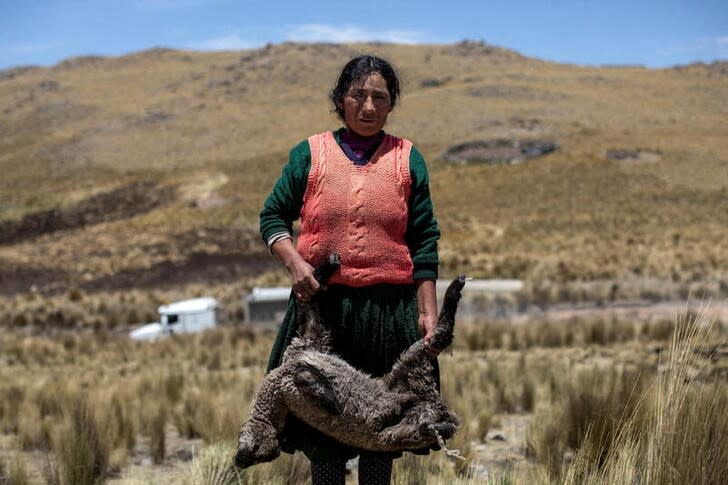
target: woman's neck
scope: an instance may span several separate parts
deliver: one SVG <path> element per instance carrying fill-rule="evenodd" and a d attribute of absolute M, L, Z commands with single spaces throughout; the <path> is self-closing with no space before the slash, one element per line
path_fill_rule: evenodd
<path fill-rule="evenodd" d="M 347 128 L 341 131 L 341 144 L 347 157 L 356 164 L 363 164 L 367 163 L 381 143 L 384 136 L 383 130 L 373 136 L 365 137 Z"/>
<path fill-rule="evenodd" d="M 346 126 L 342 133 L 342 139 L 348 142 L 361 143 L 365 144 L 367 143 L 371 143 L 380 138 L 383 132 L 381 131 L 373 135 L 369 136 L 364 136 L 359 134 L 347 127 Z"/>

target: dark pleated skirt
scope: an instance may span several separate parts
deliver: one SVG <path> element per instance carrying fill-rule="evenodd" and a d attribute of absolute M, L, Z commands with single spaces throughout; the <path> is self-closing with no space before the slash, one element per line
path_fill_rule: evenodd
<path fill-rule="evenodd" d="M 389 371 L 402 351 L 422 337 L 418 323 L 416 292 L 414 285 L 377 285 L 361 288 L 356 288 L 339 285 L 333 285 L 320 295 L 320 306 L 323 318 L 332 334 L 334 342 L 334 352 L 355 367 L 377 377 L 384 375 Z M 281 441 L 283 451 L 290 453 L 300 449 L 312 461 L 334 461 L 350 459 L 358 455 L 359 450 L 340 443 L 297 420 L 294 416 L 289 416 Z M 268 372 L 280 365 L 284 351 L 296 334 L 295 301 L 291 296 L 286 314 L 280 328 L 269 359 Z M 393 458 L 402 454 L 393 452 Z M 426 450 L 417 450 L 420 454 Z"/>

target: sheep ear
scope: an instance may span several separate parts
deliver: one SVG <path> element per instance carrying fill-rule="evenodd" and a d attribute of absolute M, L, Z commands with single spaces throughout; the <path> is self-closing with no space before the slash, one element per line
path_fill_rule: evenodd
<path fill-rule="evenodd" d="M 342 411 L 342 406 L 330 381 L 319 369 L 312 365 L 302 362 L 297 366 L 294 381 L 301 391 L 308 395 L 314 400 L 323 408 L 332 415 L 339 415 Z"/>

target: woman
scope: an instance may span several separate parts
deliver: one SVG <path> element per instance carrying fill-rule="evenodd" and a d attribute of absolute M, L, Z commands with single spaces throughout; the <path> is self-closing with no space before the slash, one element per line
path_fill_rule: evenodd
<path fill-rule="evenodd" d="M 431 203 L 426 166 L 420 153 L 408 140 L 385 134 L 383 127 L 399 96 L 399 80 L 391 65 L 382 59 L 371 56 L 358 56 L 345 65 L 330 96 L 337 114 L 345 126 L 335 131 L 314 135 L 294 148 L 260 215 L 261 235 L 291 275 L 293 294 L 270 357 L 269 370 L 278 366 L 285 349 L 295 334 L 295 298 L 307 302 L 320 288 L 313 275 L 313 267 L 332 252 L 341 254 L 342 268 L 329 281 L 328 290 L 321 295 L 321 310 L 334 338 L 335 351 L 349 363 L 375 376 L 386 374 L 402 350 L 421 337 L 430 338 L 437 321 L 435 285 L 438 267 L 437 243 L 440 234 Z M 370 453 L 346 447 L 291 418 L 287 424 L 283 439 L 283 451 L 302 450 L 311 461 L 313 484 L 344 484 L 345 461 L 359 454 L 359 481 L 363 484 L 389 484 L 394 454 Z M 295 247 L 292 240 L 292 222 L 301 217 L 301 232 Z"/>

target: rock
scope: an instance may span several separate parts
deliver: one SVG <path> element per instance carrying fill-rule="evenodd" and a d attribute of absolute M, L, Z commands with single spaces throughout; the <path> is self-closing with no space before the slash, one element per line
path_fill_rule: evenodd
<path fill-rule="evenodd" d="M 242 77 L 239 73 L 234 75 L 226 78 L 210 80 L 207 84 L 207 87 L 211 89 L 223 87 L 229 87 L 235 85 Z"/>
<path fill-rule="evenodd" d="M 482 41 L 463 40 L 459 43 L 443 46 L 440 51 L 446 55 L 467 57 L 484 56 L 501 60 L 512 59 L 519 59 L 524 57 L 518 53 L 511 50 L 490 45 Z"/>
<path fill-rule="evenodd" d="M 479 97 L 514 98 L 529 100 L 542 100 L 555 101 L 565 99 L 567 96 L 561 93 L 537 89 L 523 86 L 513 85 L 486 85 L 471 88 L 467 92 L 470 96 Z"/>
<path fill-rule="evenodd" d="M 443 157 L 446 161 L 457 164 L 476 163 L 480 162 L 493 164 L 506 163 L 518 163 L 528 159 L 538 157 L 552 152 L 559 148 L 555 142 L 536 140 L 522 140 L 501 138 L 499 139 L 471 141 L 452 146 L 444 152 Z"/>
<path fill-rule="evenodd" d="M 77 56 L 68 58 L 56 64 L 52 69 L 56 71 L 71 70 L 71 69 L 91 67 L 94 68 L 100 68 L 106 63 L 114 62 L 102 56 L 88 55 L 86 56 Z"/>
<path fill-rule="evenodd" d="M 714 61 L 706 65 L 706 69 L 711 73 L 718 75 L 728 75 L 728 61 L 723 60 L 721 61 Z"/>
<path fill-rule="evenodd" d="M 222 197 L 216 194 L 212 194 L 207 197 L 198 200 L 194 200 L 189 204 L 193 207 L 205 210 L 215 208 L 222 207 L 229 204 L 232 200 L 231 199 Z"/>
<path fill-rule="evenodd" d="M 164 121 L 169 120 L 174 118 L 174 115 L 163 111 L 157 108 L 148 108 L 143 116 L 137 119 L 137 124 L 145 125 L 158 123 Z"/>
<path fill-rule="evenodd" d="M 38 85 L 38 88 L 44 91 L 56 91 L 59 89 L 60 85 L 57 81 L 50 79 L 46 80 L 42 80 Z"/>
<path fill-rule="evenodd" d="M 487 481 L 489 477 L 489 473 L 487 469 L 484 465 L 479 463 L 476 463 L 469 466 L 469 476 L 476 477 Z"/>
<path fill-rule="evenodd" d="M 564 452 L 563 457 L 563 461 L 566 463 L 572 463 L 576 456 L 574 451 L 569 449 Z"/>
<path fill-rule="evenodd" d="M 448 75 L 448 77 L 441 79 L 433 78 L 429 78 L 423 79 L 420 83 L 420 87 L 427 88 L 439 87 L 444 85 L 452 79 Z"/>
<path fill-rule="evenodd" d="M 636 161 L 653 162 L 661 160 L 661 154 L 658 150 L 638 149 L 625 149 L 615 149 L 607 150 L 605 154 L 606 158 L 619 161 Z"/>
<path fill-rule="evenodd" d="M 18 76 L 20 76 L 28 72 L 34 71 L 40 69 L 40 66 L 28 65 L 25 65 L 8 68 L 0 69 L 0 81 L 5 80 L 13 79 Z"/>
<path fill-rule="evenodd" d="M 728 61 L 724 60 L 717 60 L 710 63 L 698 62 L 685 65 L 678 65 L 671 68 L 672 69 L 679 72 L 684 72 L 688 73 L 701 70 L 707 73 L 709 77 L 723 76 L 728 75 Z"/>
<path fill-rule="evenodd" d="M 171 458 L 173 458 L 183 462 L 190 462 L 193 458 L 193 452 L 189 449 L 183 448 L 178 449 L 178 450 L 171 454 Z"/>

